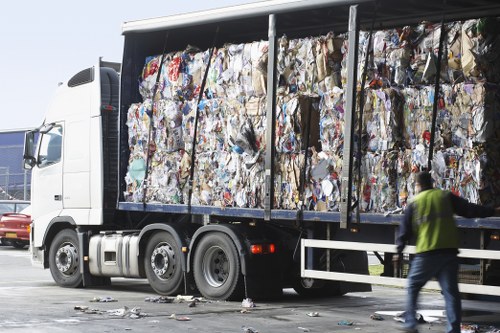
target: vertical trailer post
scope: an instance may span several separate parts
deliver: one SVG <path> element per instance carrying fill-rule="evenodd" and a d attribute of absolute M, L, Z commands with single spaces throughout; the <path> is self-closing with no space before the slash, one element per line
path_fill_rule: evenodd
<path fill-rule="evenodd" d="M 344 117 L 345 121 L 344 134 L 343 159 L 341 181 L 340 224 L 340 228 L 346 229 L 351 219 L 352 180 L 353 172 L 352 170 L 353 158 L 352 154 L 354 145 L 353 143 L 354 125 L 356 106 L 357 72 L 358 62 L 358 50 L 359 28 L 357 10 L 357 5 L 350 6 L 349 17 L 347 68 L 347 83 L 345 89 L 345 110 Z"/>
<path fill-rule="evenodd" d="M 267 95 L 266 128 L 266 141 L 265 164 L 265 191 L 264 214 L 264 219 L 268 222 L 271 218 L 271 209 L 273 208 L 274 196 L 274 158 L 276 149 L 275 146 L 275 131 L 276 97 L 276 66 L 277 50 L 276 27 L 276 18 L 274 14 L 270 14 L 269 17 L 269 29 L 268 36 L 269 40 L 268 53 L 267 76 L 267 86 L 266 91 Z"/>

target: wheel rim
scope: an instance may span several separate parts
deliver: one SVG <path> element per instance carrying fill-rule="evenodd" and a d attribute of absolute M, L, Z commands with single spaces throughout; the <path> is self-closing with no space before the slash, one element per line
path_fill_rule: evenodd
<path fill-rule="evenodd" d="M 67 276 L 71 276 L 78 268 L 78 252 L 76 248 L 73 244 L 69 243 L 63 243 L 57 251 L 55 257 L 55 261 L 57 269 L 63 274 Z"/>
<path fill-rule="evenodd" d="M 171 278 L 175 271 L 175 252 L 171 245 L 167 243 L 161 243 L 156 246 L 151 255 L 150 261 L 152 269 L 156 276 L 161 279 L 165 280 Z"/>
<path fill-rule="evenodd" d="M 230 269 L 230 265 L 226 254 L 222 248 L 218 246 L 211 246 L 205 253 L 203 260 L 202 266 L 203 276 L 210 286 L 215 287 L 219 287 L 223 285 L 228 278 Z"/>

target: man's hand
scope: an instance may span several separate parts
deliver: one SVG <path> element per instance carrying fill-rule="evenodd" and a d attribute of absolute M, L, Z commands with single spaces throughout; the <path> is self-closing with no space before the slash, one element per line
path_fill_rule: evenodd
<path fill-rule="evenodd" d="M 394 272 L 397 277 L 399 274 L 399 272 L 402 266 L 402 254 L 397 253 L 399 254 L 394 254 L 392 258 Z"/>

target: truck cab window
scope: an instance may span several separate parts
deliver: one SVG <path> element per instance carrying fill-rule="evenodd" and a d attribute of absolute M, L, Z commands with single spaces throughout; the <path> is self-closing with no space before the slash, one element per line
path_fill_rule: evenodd
<path fill-rule="evenodd" d="M 43 167 L 54 164 L 59 162 L 61 158 L 62 146 L 62 127 L 56 126 L 46 133 L 42 135 L 41 139 L 40 148 L 38 156 L 38 163 L 39 167 Z"/>

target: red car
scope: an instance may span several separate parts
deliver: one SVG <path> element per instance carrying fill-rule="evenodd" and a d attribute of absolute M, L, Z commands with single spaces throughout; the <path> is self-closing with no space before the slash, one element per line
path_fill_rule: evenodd
<path fill-rule="evenodd" d="M 1 216 L 0 221 L 0 240 L 2 245 L 10 245 L 16 248 L 23 248 L 28 245 L 30 240 L 31 216 L 23 212 L 17 213 L 6 213 Z"/>

